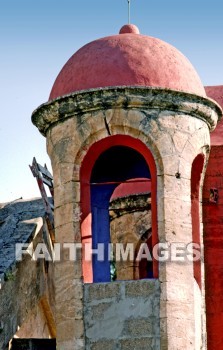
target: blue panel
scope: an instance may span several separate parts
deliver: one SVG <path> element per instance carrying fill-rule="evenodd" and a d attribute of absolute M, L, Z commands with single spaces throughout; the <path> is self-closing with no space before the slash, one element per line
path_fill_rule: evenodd
<path fill-rule="evenodd" d="M 111 281 L 110 272 L 110 263 L 109 258 L 108 243 L 110 243 L 110 225 L 109 214 L 108 210 L 110 198 L 116 186 L 112 185 L 101 185 L 97 186 L 92 186 L 91 191 L 92 222 L 92 249 L 98 249 L 98 243 L 104 243 L 104 261 L 99 261 L 97 255 L 93 255 L 92 263 L 93 265 L 93 282 L 107 282 Z"/>

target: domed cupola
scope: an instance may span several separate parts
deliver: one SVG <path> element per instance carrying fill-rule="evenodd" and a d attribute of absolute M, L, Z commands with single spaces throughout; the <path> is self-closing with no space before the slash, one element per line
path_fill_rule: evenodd
<path fill-rule="evenodd" d="M 140 34 L 135 25 L 124 25 L 119 34 L 96 40 L 84 46 L 71 57 L 58 75 L 47 103 L 43 104 L 33 112 L 32 121 L 47 140 L 47 148 L 52 164 L 54 180 L 54 213 L 56 242 L 61 247 L 61 260 L 55 264 L 54 282 L 56 287 L 57 347 L 61 349 L 135 349 L 172 350 L 183 349 L 192 350 L 205 349 L 204 276 L 202 261 L 203 244 L 200 194 L 210 148 L 210 134 L 223 114 L 220 107 L 213 101 L 206 98 L 205 90 L 194 68 L 184 55 L 172 46 L 158 39 Z M 197 251 L 201 261 L 194 261 L 194 245 L 201 248 Z"/>
<path fill-rule="evenodd" d="M 187 58 L 179 51 L 168 43 L 156 38 L 140 34 L 138 28 L 133 25 L 124 25 L 121 29 L 118 35 L 110 36 L 96 40 L 85 45 L 74 54 L 63 67 L 54 84 L 49 99 L 51 100 L 64 95 L 77 91 L 100 88 L 119 86 L 132 86 L 157 87 L 192 93 L 201 96 L 206 96 L 204 88 L 200 79 L 196 71 Z"/>

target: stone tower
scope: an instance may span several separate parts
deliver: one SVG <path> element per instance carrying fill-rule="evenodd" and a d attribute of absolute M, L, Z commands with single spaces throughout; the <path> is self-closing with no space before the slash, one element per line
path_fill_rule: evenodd
<path fill-rule="evenodd" d="M 61 244 L 62 250 L 61 259 L 55 263 L 57 343 L 59 350 L 88 349 L 194 349 L 205 349 L 204 271 L 201 261 L 193 261 L 193 247 L 200 247 L 202 259 L 202 219 L 200 213 L 200 194 L 210 146 L 210 132 L 214 129 L 221 114 L 220 108 L 211 100 L 207 99 L 204 88 L 196 72 L 190 63 L 177 49 L 158 39 L 142 35 L 134 25 L 124 25 L 119 34 L 97 40 L 84 46 L 71 57 L 59 74 L 52 89 L 48 102 L 42 105 L 33 113 L 32 120 L 47 140 L 47 148 L 52 164 L 55 189 L 55 226 L 56 242 Z M 130 242 L 134 248 L 133 263 L 130 258 L 125 267 L 112 259 L 109 243 L 118 243 L 124 250 Z M 135 254 L 139 242 L 144 242 L 153 255 L 152 260 L 146 266 L 141 260 L 136 263 Z M 115 221 L 123 207 L 129 218 L 124 221 Z M 112 266 L 120 278 L 112 278 Z M 88 259 L 92 248 L 93 258 Z"/>

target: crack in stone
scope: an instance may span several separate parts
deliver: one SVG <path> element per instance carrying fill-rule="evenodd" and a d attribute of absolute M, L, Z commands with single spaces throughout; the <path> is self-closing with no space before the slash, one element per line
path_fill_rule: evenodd
<path fill-rule="evenodd" d="M 111 136 L 111 132 L 109 128 L 108 121 L 107 123 L 106 117 L 104 117 L 105 127 L 107 131 L 109 136 Z"/>

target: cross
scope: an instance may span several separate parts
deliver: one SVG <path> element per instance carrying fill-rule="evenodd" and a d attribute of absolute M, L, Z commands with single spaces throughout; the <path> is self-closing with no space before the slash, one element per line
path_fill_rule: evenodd
<path fill-rule="evenodd" d="M 130 24 L 130 6 L 131 8 L 130 0 L 126 0 L 128 1 L 128 24 Z"/>

